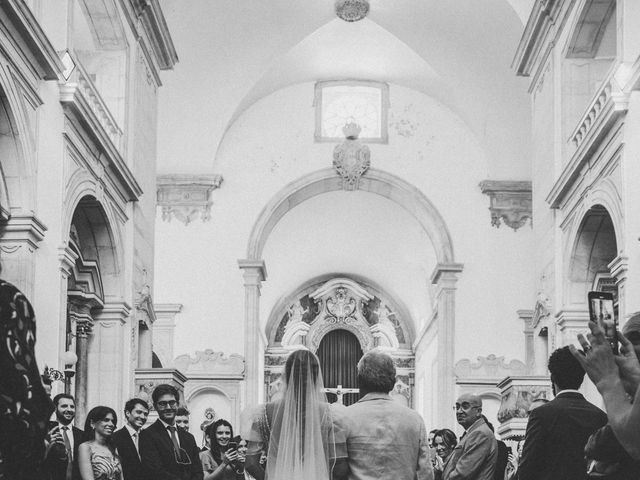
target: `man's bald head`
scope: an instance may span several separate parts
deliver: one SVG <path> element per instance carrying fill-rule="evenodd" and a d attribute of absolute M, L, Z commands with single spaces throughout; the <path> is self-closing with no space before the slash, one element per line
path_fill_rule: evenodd
<path fill-rule="evenodd" d="M 456 412 L 456 416 L 458 423 L 466 429 L 467 429 L 482 416 L 482 399 L 478 396 L 470 393 L 466 393 L 459 396 L 455 404 Z"/>

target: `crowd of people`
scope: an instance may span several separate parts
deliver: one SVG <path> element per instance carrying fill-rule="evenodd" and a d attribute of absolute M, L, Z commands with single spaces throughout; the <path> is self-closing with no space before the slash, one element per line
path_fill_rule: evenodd
<path fill-rule="evenodd" d="M 482 398 L 469 392 L 460 395 L 453 406 L 458 424 L 465 430 L 459 439 L 449 427 L 427 432 L 419 413 L 394 401 L 389 394 L 397 381 L 393 358 L 379 350 L 367 351 L 356 366 L 361 399 L 349 407 L 326 403 L 318 358 L 305 348 L 290 353 L 284 368 L 282 391 L 271 401 L 244 412 L 240 435 L 234 435 L 233 425 L 222 418 L 208 424 L 205 430 L 205 445 L 200 447 L 189 430 L 188 411 L 179 405 L 180 394 L 171 384 L 156 385 L 151 397 L 158 419 L 146 427 L 150 406 L 141 398 L 132 398 L 123 406 L 124 422 L 118 430 L 118 412 L 107 406 L 93 407 L 86 416 L 83 431 L 75 426 L 75 399 L 69 394 L 57 394 L 52 401 L 46 393 L 34 359 L 35 321 L 30 304 L 13 285 L 0 284 L 0 321 L 5 341 L 0 343 L 0 480 L 341 480 L 433 480 L 582 480 L 586 478 L 625 480 L 640 479 L 640 313 L 631 317 L 617 334 L 621 349 L 615 353 L 597 323 L 589 322 L 590 334 L 577 336 L 582 350 L 572 345 L 554 350 L 548 364 L 555 399 L 532 403 L 524 440 L 514 451 L 496 437 L 492 425 L 482 413 Z M 601 394 L 607 413 L 588 402 L 579 391 L 586 373 Z"/>

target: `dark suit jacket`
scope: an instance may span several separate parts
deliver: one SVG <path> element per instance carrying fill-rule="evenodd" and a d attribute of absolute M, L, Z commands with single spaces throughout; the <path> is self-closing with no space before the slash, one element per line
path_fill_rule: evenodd
<path fill-rule="evenodd" d="M 527 426 L 521 462 L 518 471 L 518 480 L 584 480 L 586 476 L 585 446 L 590 435 L 607 423 L 607 417 L 604 412 L 590 403 L 579 393 L 568 392 L 559 394 L 554 400 L 537 408 L 531 412 Z"/>
<path fill-rule="evenodd" d="M 139 456 L 132 438 L 128 430 L 124 427 L 113 433 L 113 442 L 116 448 L 122 465 L 124 478 L 128 480 L 145 480 L 147 476 Z"/>
<path fill-rule="evenodd" d="M 64 445 L 55 442 L 47 452 L 45 459 L 44 466 L 50 480 L 65 480 L 68 461 Z M 72 427 L 73 443 L 73 461 L 72 480 L 81 480 L 78 464 L 78 449 L 83 440 L 84 432 L 74 426 Z"/>
<path fill-rule="evenodd" d="M 159 419 L 150 426 L 142 431 L 139 445 L 143 465 L 148 472 L 150 477 L 156 480 L 203 480 L 203 471 L 199 455 L 199 449 L 192 435 L 178 428 L 177 432 L 181 448 L 188 454 L 191 462 L 189 465 L 182 465 L 177 463 L 171 438 Z"/>

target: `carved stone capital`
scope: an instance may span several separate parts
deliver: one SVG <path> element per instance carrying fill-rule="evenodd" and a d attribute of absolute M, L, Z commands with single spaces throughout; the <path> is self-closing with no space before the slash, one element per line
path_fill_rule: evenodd
<path fill-rule="evenodd" d="M 11 253 L 11 245 L 27 244 L 31 250 L 37 249 L 39 243 L 44 237 L 47 228 L 37 217 L 32 214 L 13 214 L 6 223 L 4 223 L 0 229 L 1 238 L 0 239 L 0 246 L 5 253 Z"/>
<path fill-rule="evenodd" d="M 480 183 L 481 192 L 490 197 L 491 225 L 499 227 L 502 221 L 510 227 L 515 230 L 523 226 L 527 221 L 532 219 L 532 186 L 530 181 L 507 181 L 486 180 Z"/>
<path fill-rule="evenodd" d="M 529 410 L 532 402 L 541 399 L 550 400 L 552 395 L 550 379 L 546 376 L 510 376 L 499 383 L 498 388 L 500 389 L 502 398 L 500 408 L 497 417 L 501 424 L 497 431 L 503 439 L 521 440 L 524 436 Z"/>
<path fill-rule="evenodd" d="M 210 212 L 212 203 L 209 198 L 212 191 L 220 187 L 223 177 L 219 175 L 191 175 L 173 174 L 171 175 L 160 175 L 157 179 L 157 205 L 162 208 L 162 217 L 163 221 L 169 221 L 174 217 L 186 225 L 199 217 L 204 221 L 210 220 L 211 216 Z"/>

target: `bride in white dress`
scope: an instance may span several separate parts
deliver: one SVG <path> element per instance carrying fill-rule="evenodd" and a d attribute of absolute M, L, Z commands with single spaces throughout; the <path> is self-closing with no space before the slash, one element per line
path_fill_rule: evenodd
<path fill-rule="evenodd" d="M 248 445 L 245 467 L 246 471 L 258 480 L 325 480 L 346 478 L 348 471 L 345 437 L 339 418 L 339 409 L 330 407 L 323 392 L 323 384 L 318 359 L 313 353 L 307 350 L 296 350 L 288 356 L 283 376 L 285 382 L 282 396 L 277 400 L 261 405 L 251 415 L 251 425 L 245 435 Z M 266 453 L 266 464 L 260 464 L 260 455 Z"/>

